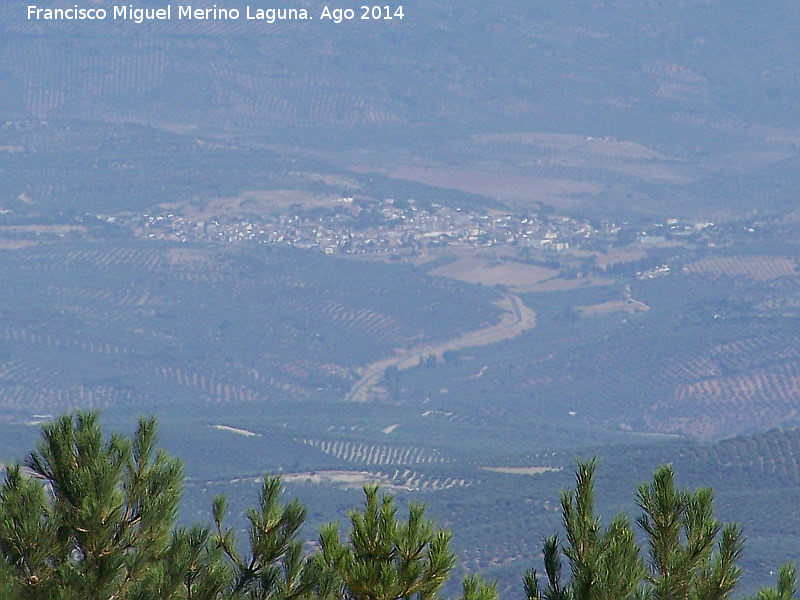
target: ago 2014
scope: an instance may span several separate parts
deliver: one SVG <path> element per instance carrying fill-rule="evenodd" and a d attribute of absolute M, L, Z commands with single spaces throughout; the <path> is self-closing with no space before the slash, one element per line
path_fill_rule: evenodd
<path fill-rule="evenodd" d="M 389 6 L 360 6 L 359 11 L 361 20 L 385 20 L 398 19 L 402 20 L 404 15 L 402 6 L 393 7 Z M 356 12 L 354 9 L 330 8 L 326 5 L 322 10 L 321 19 L 327 19 L 331 20 L 335 23 L 340 23 L 345 20 L 352 20 L 356 18 Z"/>

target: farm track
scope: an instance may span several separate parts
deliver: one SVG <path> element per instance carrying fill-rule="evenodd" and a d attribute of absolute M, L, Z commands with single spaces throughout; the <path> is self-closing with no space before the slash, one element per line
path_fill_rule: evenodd
<path fill-rule="evenodd" d="M 518 296 L 506 293 L 498 304 L 507 311 L 501 318 L 498 324 L 472 331 L 455 338 L 437 344 L 424 344 L 408 350 L 399 350 L 396 355 L 373 363 L 363 369 L 359 379 L 345 396 L 345 401 L 364 402 L 369 401 L 371 391 L 380 381 L 387 367 L 394 366 L 401 370 L 415 366 L 424 358 L 433 355 L 441 359 L 445 351 L 455 351 L 489 344 L 513 338 L 535 327 L 536 323 L 536 313 L 526 306 Z"/>

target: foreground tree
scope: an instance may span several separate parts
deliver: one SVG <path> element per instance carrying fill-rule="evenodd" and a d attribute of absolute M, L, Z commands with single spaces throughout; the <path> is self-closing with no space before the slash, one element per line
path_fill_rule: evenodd
<path fill-rule="evenodd" d="M 344 544 L 340 538 L 338 524 L 334 523 L 322 528 L 320 534 L 321 552 L 317 560 L 322 572 L 329 573 L 323 595 L 350 600 L 431 600 L 435 598 L 455 565 L 455 556 L 450 548 L 451 533 L 435 527 L 434 522 L 426 518 L 424 505 L 411 503 L 408 509 L 408 519 L 399 521 L 393 495 L 381 494 L 378 486 L 368 486 L 364 488 L 366 498 L 364 511 L 350 511 L 351 529 Z M 495 587 L 477 576 L 464 580 L 463 588 L 465 600 L 496 600 Z"/>
<path fill-rule="evenodd" d="M 42 440 L 23 466 L 10 466 L 0 487 L 0 599 L 125 600 L 339 600 L 343 598 L 365 600 L 434 600 L 456 561 L 449 547 L 451 533 L 438 529 L 424 514 L 423 505 L 411 504 L 407 521 L 398 520 L 392 495 L 381 495 L 377 486 L 367 487 L 365 510 L 351 512 L 352 531 L 346 544 L 340 541 L 336 524 L 321 530 L 322 551 L 316 554 L 305 553 L 298 535 L 307 511 L 297 500 L 283 503 L 281 478 L 265 476 L 257 506 L 247 511 L 249 547 L 244 551 L 231 528 L 226 525 L 227 502 L 221 495 L 213 500 L 213 527 L 175 527 L 183 479 L 182 464 L 158 449 L 154 419 L 140 419 L 135 433 L 129 437 L 114 435 L 105 440 L 96 413 L 79 412 L 43 426 Z M 496 600 L 496 590 L 477 576 L 464 580 L 464 600 Z"/>
<path fill-rule="evenodd" d="M 128 596 L 133 600 L 150 600 L 156 598 L 183 600 L 220 600 L 230 597 L 231 579 L 231 570 L 224 560 L 221 552 L 212 541 L 212 535 L 209 529 L 197 525 L 189 529 L 181 527 L 173 532 L 169 548 L 164 554 L 161 561 L 150 565 L 140 585 Z"/>
<path fill-rule="evenodd" d="M 796 600 L 798 582 L 796 565 L 787 563 L 782 566 L 777 577 L 777 586 L 774 588 L 764 588 L 758 592 L 758 594 L 749 600 Z"/>
<path fill-rule="evenodd" d="M 640 597 L 642 593 L 641 581 L 646 571 L 628 519 L 623 515 L 617 516 L 608 527 L 602 528 L 600 519 L 594 511 L 594 474 L 596 463 L 592 460 L 585 463 L 579 463 L 576 473 L 576 489 L 561 492 L 562 516 L 566 534 L 566 542 L 562 546 L 557 534 L 545 541 L 543 550 L 547 580 L 547 587 L 541 591 L 535 570 L 529 571 L 523 579 L 527 600 L 618 600 Z M 562 577 L 562 553 L 568 558 L 570 569 L 569 579 L 565 582 Z"/>
<path fill-rule="evenodd" d="M 129 438 L 114 434 L 106 442 L 96 413 L 78 413 L 44 425 L 41 442 L 26 462 L 27 470 L 19 466 L 9 467 L 0 490 L 0 598 L 48 599 L 59 598 L 127 600 L 176 599 L 207 600 L 249 598 L 291 600 L 309 596 L 312 589 L 297 534 L 305 518 L 305 510 L 296 500 L 284 506 L 280 502 L 281 479 L 265 477 L 257 509 L 250 509 L 250 559 L 240 557 L 232 531 L 222 525 L 227 506 L 223 497 L 215 498 L 213 510 L 215 529 L 175 527 L 183 479 L 182 464 L 158 450 L 155 420 L 140 418 L 136 432 Z"/>
<path fill-rule="evenodd" d="M 154 419 L 141 419 L 132 438 L 115 435 L 105 442 L 96 413 L 77 413 L 43 425 L 42 440 L 26 462 L 31 477 L 26 476 L 19 467 L 10 467 L 0 493 L 0 544 L 6 558 L 3 575 L 20 597 L 33 598 L 74 597 L 90 599 L 129 597 L 147 578 L 148 572 L 165 557 L 170 545 L 183 479 L 181 463 L 156 450 L 156 429 Z"/>
<path fill-rule="evenodd" d="M 656 471 L 650 484 L 639 485 L 636 504 L 644 511 L 637 523 L 647 535 L 650 559 L 647 579 L 652 597 L 657 600 L 669 600 L 675 598 L 695 598 L 699 600 L 719 600 L 729 597 L 742 572 L 736 564 L 742 553 L 743 536 L 739 527 L 732 524 L 722 525 L 713 516 L 713 494 L 710 488 L 702 488 L 694 492 L 675 489 L 675 475 L 671 467 L 661 467 Z"/>
<path fill-rule="evenodd" d="M 225 496 L 218 496 L 214 499 L 213 514 L 216 530 L 214 542 L 225 554 L 232 565 L 233 579 L 230 592 L 232 597 L 237 598 L 295 600 L 311 596 L 319 574 L 314 568 L 313 559 L 304 557 L 302 551 L 302 543 L 298 538 L 299 531 L 306 518 L 306 509 L 296 500 L 282 505 L 280 498 L 282 486 L 280 477 L 264 477 L 257 508 L 248 509 L 250 553 L 249 557 L 242 556 L 237 549 L 234 532 L 222 524 L 228 509 Z"/>
<path fill-rule="evenodd" d="M 24 475 L 18 465 L 7 468 L 5 480 L 0 490 L 0 547 L 4 560 L 0 564 L 0 598 L 44 598 L 57 597 L 58 578 L 57 573 L 58 561 L 53 558 L 54 549 L 61 559 L 67 558 L 57 548 L 58 533 L 54 522 L 50 517 L 50 508 L 44 488 L 39 482 L 33 481 Z"/>
<path fill-rule="evenodd" d="M 226 523 L 227 504 L 223 496 L 213 500 L 213 526 L 175 527 L 183 477 L 182 463 L 157 450 L 156 428 L 153 419 L 140 419 L 134 435 L 104 438 L 96 413 L 75 413 L 43 426 L 42 440 L 23 466 L 9 466 L 0 488 L 0 599 L 126 600 L 436 600 L 456 561 L 450 547 L 451 535 L 426 518 L 424 505 L 410 503 L 407 518 L 398 518 L 394 497 L 375 486 L 365 486 L 365 508 L 350 512 L 350 529 L 343 541 L 336 523 L 321 528 L 319 553 L 305 553 L 298 535 L 307 513 L 298 501 L 283 503 L 280 477 L 265 477 L 257 506 L 247 511 L 249 547 L 245 552 Z M 658 468 L 651 482 L 639 486 L 636 501 L 642 512 L 637 522 L 647 540 L 647 550 L 641 551 L 628 518 L 621 514 L 604 527 L 594 509 L 595 460 L 578 463 L 575 489 L 560 494 L 565 539 L 553 536 L 544 542 L 545 579 L 540 582 L 534 570 L 524 576 L 527 600 L 725 600 L 738 582 L 743 539 L 738 527 L 717 522 L 710 489 L 678 490 L 671 467 Z M 788 565 L 781 569 L 776 588 L 763 589 L 753 600 L 794 600 L 797 588 L 796 568 Z M 464 579 L 462 600 L 497 600 L 496 587 L 477 576 Z"/>
<path fill-rule="evenodd" d="M 656 600 L 720 600 L 729 597 L 741 573 L 735 562 L 741 557 L 743 537 L 737 526 L 720 524 L 713 516 L 713 494 L 706 488 L 691 492 L 676 489 L 672 467 L 661 467 L 655 472 L 652 483 L 638 486 L 637 503 L 644 512 L 637 522 L 647 536 L 649 560 L 645 566 L 628 519 L 620 514 L 606 529 L 601 529 L 599 517 L 594 513 L 594 476 L 596 461 L 578 462 L 575 490 L 562 492 L 561 501 L 566 543 L 562 545 L 556 535 L 545 541 L 544 556 L 547 586 L 541 590 L 535 570 L 531 570 L 525 575 L 524 586 L 528 600 L 591 600 L 649 598 Z M 567 582 L 562 579 L 562 553 L 569 559 L 570 573 Z"/>

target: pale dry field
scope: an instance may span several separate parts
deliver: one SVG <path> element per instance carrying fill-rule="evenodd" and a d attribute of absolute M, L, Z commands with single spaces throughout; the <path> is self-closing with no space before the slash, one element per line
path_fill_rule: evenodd
<path fill-rule="evenodd" d="M 36 245 L 36 242 L 30 241 L 18 241 L 0 240 L 0 249 L 9 250 L 15 250 Z"/>
<path fill-rule="evenodd" d="M 527 475 L 529 476 L 553 472 L 558 472 L 562 471 L 562 467 L 551 467 L 532 466 L 528 467 L 482 467 L 482 470 L 498 473 L 520 475 Z"/>
<path fill-rule="evenodd" d="M 81 225 L 68 225 L 64 224 L 46 225 L 38 225 L 22 225 L 0 226 L 0 235 L 7 234 L 33 234 L 37 235 L 50 234 L 60 235 L 70 233 L 79 233 L 84 234 L 87 230 L 85 226 Z"/>
<path fill-rule="evenodd" d="M 583 277 L 572 279 L 554 279 L 543 281 L 526 287 L 515 288 L 515 291 L 522 292 L 539 292 L 566 291 L 591 286 L 600 286 L 612 284 L 613 280 L 608 278 L 598 277 Z"/>
<path fill-rule="evenodd" d="M 252 190 L 243 192 L 233 197 L 217 198 L 209 201 L 202 206 L 194 205 L 190 203 L 165 203 L 160 206 L 165 210 L 173 209 L 180 212 L 188 219 L 192 221 L 203 221 L 226 215 L 256 214 L 265 215 L 284 210 L 296 205 L 306 209 L 318 207 L 330 208 L 347 204 L 339 202 L 342 197 L 334 195 L 318 194 L 297 190 L 270 190 L 266 191 Z"/>
<path fill-rule="evenodd" d="M 516 293 L 562 291 L 597 285 L 607 285 L 614 282 L 610 279 L 597 277 L 578 278 L 569 280 L 557 278 L 558 271 L 544 267 L 510 261 L 497 261 L 463 253 L 456 261 L 431 270 L 430 274 L 475 284 L 482 284 L 487 286 L 504 285 L 511 291 Z"/>
<path fill-rule="evenodd" d="M 580 258 L 588 258 L 592 256 L 596 256 L 595 263 L 599 268 L 606 269 L 610 265 L 630 262 L 644 258 L 647 254 L 646 249 L 640 246 L 626 246 L 622 248 L 611 248 L 604 252 L 581 250 L 572 250 L 571 255 Z"/>
<path fill-rule="evenodd" d="M 434 269 L 429 274 L 449 278 L 470 283 L 491 286 L 499 284 L 511 287 L 526 286 L 539 283 L 557 276 L 559 271 L 538 266 L 509 262 L 492 263 L 492 261 L 474 257 L 466 257 Z"/>
<path fill-rule="evenodd" d="M 213 425 L 212 428 L 222 431 L 224 431 L 247 437 L 261 437 L 261 434 L 244 429 L 229 426 L 221 425 Z"/>
<path fill-rule="evenodd" d="M 374 483 L 378 483 L 387 488 L 391 487 L 388 480 L 371 473 L 363 471 L 328 470 L 324 471 L 285 473 L 281 475 L 283 482 L 294 483 L 329 484 L 343 486 L 347 488 L 354 487 L 360 487 Z"/>
<path fill-rule="evenodd" d="M 602 184 L 587 181 L 553 178 L 545 178 L 522 174 L 489 172 L 472 169 L 460 169 L 444 167 L 426 167 L 409 164 L 380 169 L 380 173 L 394 178 L 410 180 L 430 185 L 478 194 L 521 205 L 539 202 L 559 208 L 575 207 L 584 202 L 587 196 L 595 197 L 605 188 Z M 370 172 L 376 169 L 350 168 L 355 171 Z"/>
<path fill-rule="evenodd" d="M 529 132 L 525 133 L 473 135 L 473 140 L 479 143 L 491 143 L 506 142 L 543 147 L 563 152 L 575 152 L 599 154 L 610 157 L 618 157 L 630 160 L 667 160 L 666 156 L 637 143 L 628 141 L 619 141 L 608 138 L 596 138 L 572 134 L 542 133 Z"/>
<path fill-rule="evenodd" d="M 583 316 L 591 316 L 607 314 L 618 312 L 629 312 L 627 313 L 643 312 L 649 310 L 649 307 L 643 303 L 624 300 L 614 300 L 598 304 L 574 307 Z"/>
<path fill-rule="evenodd" d="M 85 236 L 87 231 L 86 227 L 81 225 L 71 225 L 59 224 L 57 225 L 26 225 L 0 226 L 0 249 L 9 250 L 14 250 L 37 245 L 42 242 L 50 241 L 54 235 L 63 237 L 68 234 L 77 234 Z M 13 239 L 15 236 L 24 236 L 30 239 Z M 7 239 L 3 239 L 4 236 L 12 236 L 12 239 Z M 34 235 L 38 237 L 35 240 L 29 237 Z M 42 240 L 37 236 L 45 236 Z"/>

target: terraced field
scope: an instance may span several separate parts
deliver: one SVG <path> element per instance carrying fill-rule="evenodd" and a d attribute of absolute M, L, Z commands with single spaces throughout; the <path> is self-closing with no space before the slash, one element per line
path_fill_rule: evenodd
<path fill-rule="evenodd" d="M 396 466 L 435 464 L 445 464 L 455 461 L 451 458 L 448 458 L 436 449 L 426 449 L 415 447 L 395 447 L 383 445 L 365 444 L 357 444 L 346 441 L 329 441 L 303 438 L 298 441 L 302 443 L 346 462 L 368 466 Z"/>
<path fill-rule="evenodd" d="M 798 400 L 800 396 L 800 363 L 792 362 L 765 369 L 758 369 L 736 375 L 707 379 L 691 384 L 678 385 L 669 400 L 653 405 L 649 422 L 655 431 L 684 433 L 710 438 L 741 431 L 751 431 L 781 425 L 792 425 L 798 422 Z"/>
<path fill-rule="evenodd" d="M 0 363 L 0 404 L 10 410 L 6 418 L 36 410 L 56 413 L 74 406 L 100 407 L 145 406 L 169 398 L 170 402 L 261 403 L 277 400 L 296 401 L 321 397 L 339 400 L 353 383 L 358 364 L 428 340 L 446 339 L 491 320 L 498 311 L 491 303 L 496 294 L 436 280 L 406 269 L 386 279 L 391 267 L 373 264 L 356 267 L 332 259 L 295 253 L 211 253 L 204 249 L 183 247 L 179 256 L 174 246 L 124 242 L 119 244 L 60 244 L 24 249 L 7 256 L 0 269 L 13 284 L 0 291 L 0 309 L 7 316 L 0 325 L 0 343 L 9 358 Z M 443 299 L 450 295 L 475 307 L 466 319 L 449 317 L 442 311 Z"/>
<path fill-rule="evenodd" d="M 751 256 L 741 256 L 739 257 L 718 257 L 703 259 L 688 265 L 683 269 L 686 273 L 703 275 L 717 278 L 728 277 L 743 277 L 756 281 L 766 281 L 786 276 L 792 276 L 797 274 L 797 264 L 795 260 L 789 257 Z"/>
<path fill-rule="evenodd" d="M 784 430 L 777 430 L 750 436 L 738 436 L 692 452 L 691 456 L 698 461 L 711 461 L 718 469 L 749 469 L 755 472 L 778 476 L 787 482 L 800 483 L 800 430 L 793 428 Z"/>

